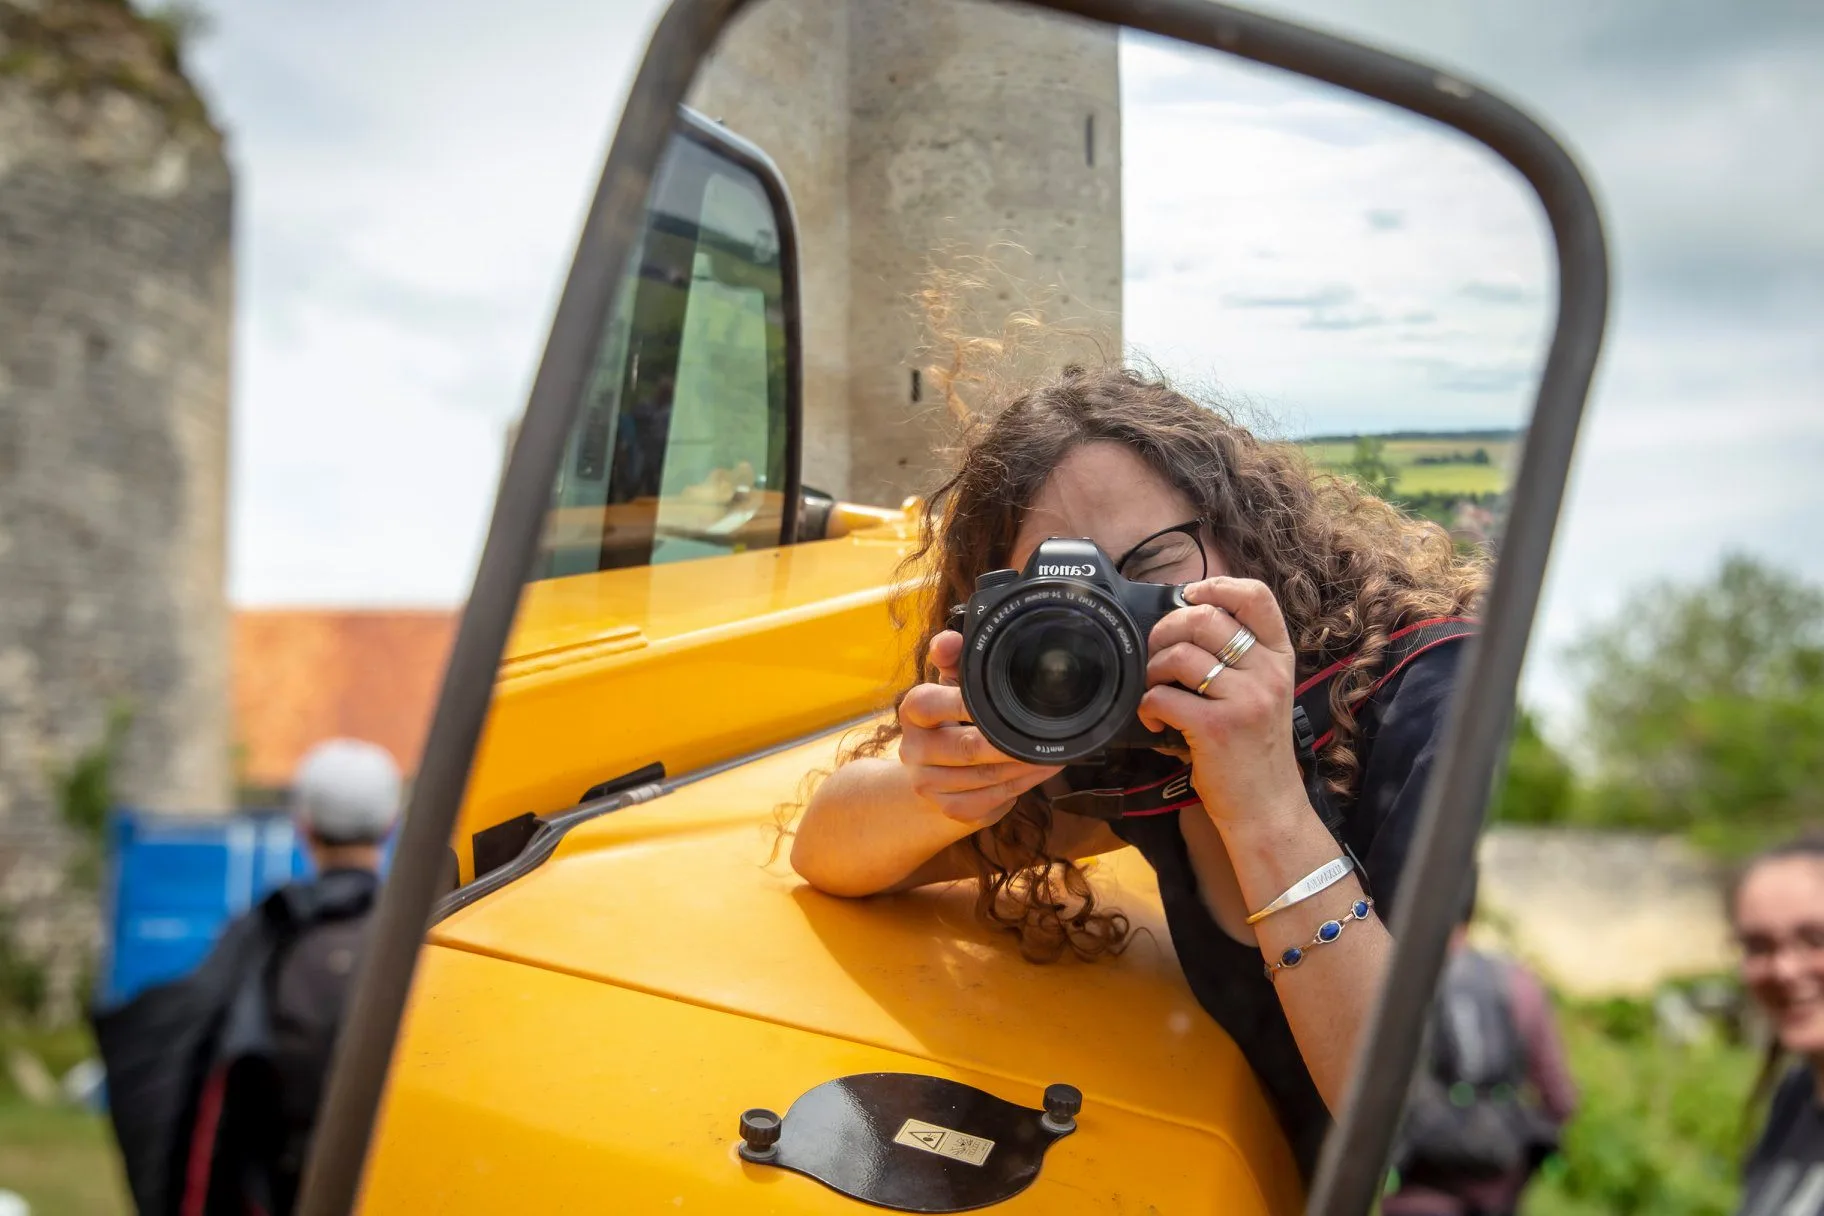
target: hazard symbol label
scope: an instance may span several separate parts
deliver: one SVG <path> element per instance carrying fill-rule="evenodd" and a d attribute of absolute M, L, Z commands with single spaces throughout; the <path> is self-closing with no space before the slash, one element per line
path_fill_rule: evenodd
<path fill-rule="evenodd" d="M 994 1141 L 914 1119 L 907 1119 L 894 1138 L 896 1143 L 978 1166 L 986 1161 L 994 1146 Z"/>

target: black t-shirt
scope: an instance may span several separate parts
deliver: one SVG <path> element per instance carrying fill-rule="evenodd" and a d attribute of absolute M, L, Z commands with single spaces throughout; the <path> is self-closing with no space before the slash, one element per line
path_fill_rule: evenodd
<path fill-rule="evenodd" d="M 1197 999 L 1237 1043 L 1271 1098 L 1306 1179 L 1312 1174 L 1330 1118 L 1304 1064 L 1257 948 L 1232 939 L 1213 919 L 1202 900 L 1176 813 L 1119 820 L 1111 825 L 1120 838 L 1136 847 L 1156 871 L 1168 928 L 1188 982 Z M 1460 646 L 1451 643 L 1421 653 L 1383 687 L 1357 716 L 1361 729 L 1355 751 L 1363 764 L 1358 793 L 1352 804 L 1341 806 L 1344 838 L 1363 866 L 1363 879 L 1384 922 L 1391 918 L 1399 880 L 1411 845 L 1425 783 L 1433 767 Z M 1176 768 L 1179 763 L 1156 753 L 1135 753 L 1124 778 L 1153 770 Z M 1065 777 L 1076 788 L 1107 787 L 1110 775 L 1106 769 L 1066 769 Z M 1358 1013 L 1365 1020 L 1371 1012 L 1365 999 Z"/>
<path fill-rule="evenodd" d="M 1816 1079 L 1808 1067 L 1797 1067 L 1787 1074 L 1774 1094 L 1766 1124 L 1745 1166 L 1741 1216 L 1824 1216 L 1824 1107 L 1820 1103 Z"/>

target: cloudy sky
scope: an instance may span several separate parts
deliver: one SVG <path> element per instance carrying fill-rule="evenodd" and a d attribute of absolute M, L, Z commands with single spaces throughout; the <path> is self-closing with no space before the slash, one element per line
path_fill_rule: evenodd
<path fill-rule="evenodd" d="M 433 7 L 404 0 L 224 0 L 192 60 L 229 135 L 241 182 L 240 330 L 237 343 L 232 594 L 239 603 L 450 604 L 465 594 L 489 509 L 507 423 L 520 409 L 576 227 L 657 0 L 447 0 Z M 1418 55 L 1498 87 L 1567 139 L 1598 186 L 1617 271 L 1611 330 L 1528 670 L 1528 698 L 1556 710 L 1569 702 L 1556 650 L 1645 579 L 1700 576 L 1727 547 L 1745 547 L 1824 580 L 1824 440 L 1824 189 L 1823 15 L 1809 0 L 1488 3 L 1293 0 L 1260 6 Z M 1257 404 L 1288 431 L 1519 421 L 1549 321 L 1550 263 L 1535 205 L 1487 156 L 1422 124 L 1257 70 L 1132 42 L 1123 49 L 1127 339 L 1170 370 Z"/>

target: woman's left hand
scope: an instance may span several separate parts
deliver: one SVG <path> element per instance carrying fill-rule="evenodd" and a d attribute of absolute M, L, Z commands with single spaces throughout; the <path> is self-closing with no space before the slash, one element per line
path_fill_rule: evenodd
<path fill-rule="evenodd" d="M 1295 657 L 1281 611 L 1268 588 L 1260 581 L 1217 576 L 1184 587 L 1185 600 L 1194 606 L 1176 610 L 1157 623 L 1149 639 L 1148 691 L 1140 702 L 1139 717 L 1149 729 L 1175 728 L 1185 736 L 1191 753 L 1194 789 L 1218 825 L 1283 816 L 1309 806 L 1293 746 L 1292 721 Z M 1202 683 L 1241 625 L 1254 634 L 1256 643 L 1208 682 L 1201 696 L 1191 691 Z"/>

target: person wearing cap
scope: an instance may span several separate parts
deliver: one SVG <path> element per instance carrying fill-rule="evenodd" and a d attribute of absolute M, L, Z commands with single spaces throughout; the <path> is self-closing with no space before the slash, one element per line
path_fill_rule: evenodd
<path fill-rule="evenodd" d="M 294 1205 L 310 1137 L 330 1067 L 332 1051 L 377 893 L 385 843 L 395 824 L 401 800 L 401 775 L 389 752 L 369 742 L 334 738 L 310 750 L 299 765 L 290 799 L 294 823 L 316 870 L 305 894 L 314 918 L 277 957 L 270 981 L 270 1062 L 275 1083 L 269 1095 L 277 1152 L 270 1203 L 259 1210 L 284 1214 Z"/>
<path fill-rule="evenodd" d="M 388 751 L 374 744 L 354 739 L 334 739 L 318 744 L 303 757 L 295 773 L 290 802 L 294 822 L 319 877 L 346 870 L 378 875 L 385 842 L 395 824 L 401 800 L 402 781 L 399 770 Z"/>
<path fill-rule="evenodd" d="M 384 749 L 359 739 L 329 739 L 310 750 L 296 769 L 288 809 L 315 873 L 276 890 L 228 926 L 200 968 L 181 979 L 148 989 L 123 1006 L 92 1015 L 108 1079 L 110 1111 L 137 1208 L 145 1216 L 260 1212 L 283 1216 L 293 1209 L 334 1046 L 378 891 L 385 844 L 399 813 L 402 782 L 398 766 Z"/>

